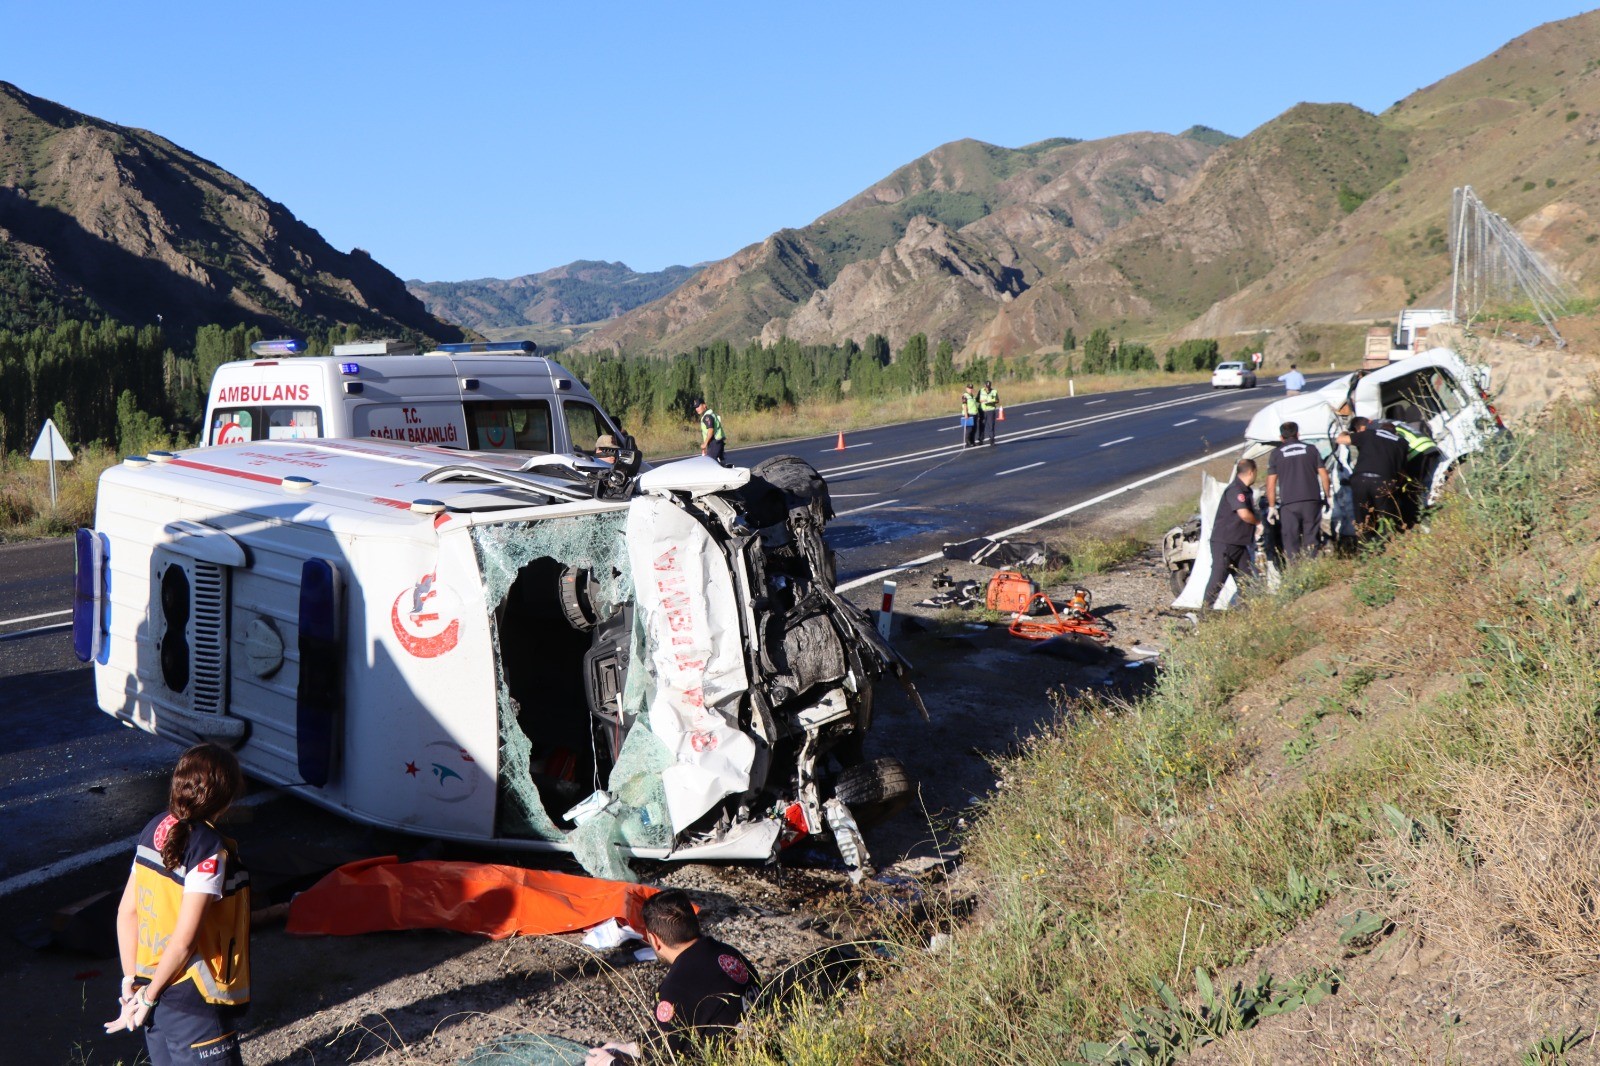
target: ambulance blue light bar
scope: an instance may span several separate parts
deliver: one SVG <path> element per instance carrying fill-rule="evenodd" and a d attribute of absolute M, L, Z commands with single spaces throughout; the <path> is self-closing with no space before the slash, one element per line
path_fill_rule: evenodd
<path fill-rule="evenodd" d="M 259 355 L 297 355 L 302 353 L 307 349 L 304 341 L 292 338 L 281 338 L 269 340 L 260 340 L 252 343 L 250 347 L 252 354 Z"/>
<path fill-rule="evenodd" d="M 355 362 L 341 362 L 339 365 L 340 371 L 342 375 L 351 376 L 359 374 L 361 369 L 360 364 Z"/>
<path fill-rule="evenodd" d="M 507 341 L 505 342 L 478 342 L 447 344 L 440 346 L 440 351 L 453 354 L 532 354 L 538 349 L 534 341 Z"/>

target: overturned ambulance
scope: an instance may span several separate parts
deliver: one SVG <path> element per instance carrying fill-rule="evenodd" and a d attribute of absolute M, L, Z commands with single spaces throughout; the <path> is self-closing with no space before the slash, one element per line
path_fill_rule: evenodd
<path fill-rule="evenodd" d="M 859 611 L 834 593 L 833 561 L 821 535 L 832 512 L 825 482 L 802 460 L 781 456 L 747 471 L 696 458 L 638 473 L 637 454 L 623 452 L 616 465 L 549 454 L 476 453 L 371 440 L 266 441 L 131 458 L 101 477 L 95 528 L 79 530 L 74 636 L 78 656 L 94 662 L 99 708 L 124 722 L 183 744 L 203 738 L 233 746 L 248 773 L 363 822 L 451 840 L 573 852 L 592 873 L 627 877 L 625 858 L 765 859 L 799 834 L 831 834 L 853 868 L 866 866 L 858 824 L 903 806 L 910 788 L 897 761 L 863 755 L 875 681 L 907 669 Z"/>

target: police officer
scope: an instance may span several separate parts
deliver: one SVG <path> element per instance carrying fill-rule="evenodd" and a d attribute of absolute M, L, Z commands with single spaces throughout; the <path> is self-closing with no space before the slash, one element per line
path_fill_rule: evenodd
<path fill-rule="evenodd" d="M 965 436 L 964 447 L 973 447 L 981 437 L 980 405 L 972 384 L 967 384 L 960 400 L 960 410 L 965 426 Z"/>
<path fill-rule="evenodd" d="M 988 435 L 988 445 L 994 445 L 997 431 L 998 393 L 992 386 L 992 381 L 985 380 L 983 388 L 978 394 L 980 421 L 978 428 L 978 440 L 982 442 L 986 428 Z"/>
<path fill-rule="evenodd" d="M 1235 476 L 1225 489 L 1212 525 L 1210 537 L 1212 571 L 1203 600 L 1204 607 L 1212 607 L 1229 575 L 1255 575 L 1250 550 L 1261 522 L 1253 507 L 1251 487 L 1256 480 L 1257 466 L 1252 459 L 1242 459 L 1237 463 Z"/>
<path fill-rule="evenodd" d="M 1352 477 L 1352 498 L 1357 534 L 1365 540 L 1378 534 L 1381 522 L 1401 523 L 1402 517 L 1399 506 L 1407 449 L 1401 437 L 1389 422 L 1374 422 L 1362 416 L 1357 416 L 1350 421 L 1349 431 L 1336 437 L 1338 443 L 1352 445 L 1358 450 Z"/>
<path fill-rule="evenodd" d="M 1281 444 L 1269 455 L 1267 469 L 1266 494 L 1269 523 L 1279 523 L 1283 550 L 1288 561 L 1293 561 L 1303 554 L 1315 554 L 1321 513 L 1330 497 L 1330 477 L 1316 448 L 1299 440 L 1297 422 L 1285 422 L 1280 427 Z"/>
<path fill-rule="evenodd" d="M 724 461 L 725 433 L 719 416 L 709 408 L 704 398 L 695 401 L 694 412 L 698 416 L 702 431 L 701 455 L 710 457 L 722 465 L 729 465 Z"/>

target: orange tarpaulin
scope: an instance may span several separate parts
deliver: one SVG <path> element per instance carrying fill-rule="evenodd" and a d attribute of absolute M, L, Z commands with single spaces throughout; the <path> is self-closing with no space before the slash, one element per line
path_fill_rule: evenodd
<path fill-rule="evenodd" d="M 358 861 L 338 868 L 291 901 L 287 928 L 290 933 L 348 935 L 378 931 L 418 929 L 450 929 L 499 939 L 514 935 L 553 934 L 581 930 L 615 917 L 638 929 L 643 928 L 640 910 L 643 901 L 659 890 L 645 886 L 561 873 L 490 864 L 438 861 L 399 862 L 395 855 Z"/>

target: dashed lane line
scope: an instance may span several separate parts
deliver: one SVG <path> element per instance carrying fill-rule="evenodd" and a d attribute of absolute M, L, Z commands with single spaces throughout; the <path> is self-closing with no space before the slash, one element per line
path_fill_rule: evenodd
<path fill-rule="evenodd" d="M 993 476 L 997 477 L 1004 476 L 1045 465 L 1045 460 L 1037 462 L 999 472 Z"/>
<path fill-rule="evenodd" d="M 1136 439 L 1132 436 L 1126 436 L 1114 440 L 1105 442 L 1099 445 L 1100 448 L 1108 447 Z"/>
<path fill-rule="evenodd" d="M 1100 399 L 1092 400 L 1086 402 L 1085 406 L 1097 404 L 1101 403 L 1106 402 L 1104 398 Z"/>
<path fill-rule="evenodd" d="M 48 618 L 72 614 L 72 609 L 61 610 L 11 618 L 0 620 L 0 627 L 32 621 L 36 621 Z"/>
<path fill-rule="evenodd" d="M 1173 424 L 1175 428 L 1195 423 L 1199 419 L 1192 418 L 1187 420 L 1181 421 Z"/>
<path fill-rule="evenodd" d="M 46 633 L 70 628 L 74 624 L 70 621 L 60 623 L 0 634 L 0 642 L 23 638 Z"/>
<path fill-rule="evenodd" d="M 837 513 L 836 512 L 835 517 L 841 517 L 885 506 L 899 502 L 898 499 L 888 499 Z"/>

